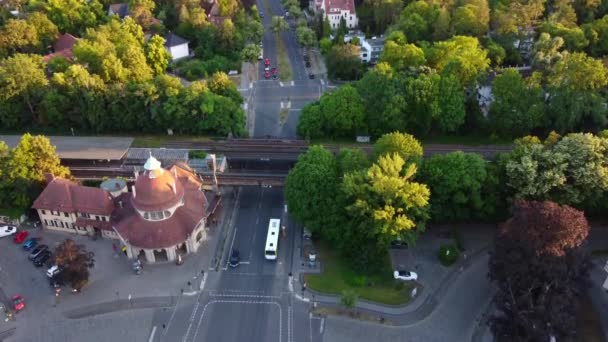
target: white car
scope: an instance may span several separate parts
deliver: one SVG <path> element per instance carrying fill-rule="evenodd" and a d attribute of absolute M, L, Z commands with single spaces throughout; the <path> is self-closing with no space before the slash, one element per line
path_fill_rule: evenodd
<path fill-rule="evenodd" d="M 401 270 L 395 270 L 394 273 L 394 278 L 397 280 L 403 280 L 408 281 L 417 280 L 418 278 L 417 274 L 414 272 L 407 271 Z"/>
<path fill-rule="evenodd" d="M 0 237 L 4 237 L 12 235 L 16 233 L 17 231 L 17 227 L 13 226 L 0 226 Z"/>

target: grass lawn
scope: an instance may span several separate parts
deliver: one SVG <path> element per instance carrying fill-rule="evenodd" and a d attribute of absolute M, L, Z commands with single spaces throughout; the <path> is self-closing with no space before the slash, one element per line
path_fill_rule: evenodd
<path fill-rule="evenodd" d="M 286 48 L 282 39 L 279 35 L 276 40 L 277 50 L 279 77 L 282 81 L 288 81 L 292 79 L 291 67 L 287 53 Z"/>
<path fill-rule="evenodd" d="M 135 136 L 131 147 L 136 148 L 159 148 L 164 144 L 171 141 L 176 140 L 204 141 L 208 141 L 212 139 L 209 137 L 200 137 L 176 135 L 172 136 L 164 135 L 152 135 L 148 136 Z"/>
<path fill-rule="evenodd" d="M 26 210 L 22 208 L 0 208 L 0 216 L 7 216 L 11 218 L 18 218 L 22 215 L 25 214 Z"/>
<path fill-rule="evenodd" d="M 317 248 L 318 257 L 323 267 L 323 274 L 308 274 L 304 276 L 306 282 L 309 288 L 319 292 L 331 294 L 341 295 L 343 290 L 351 290 L 358 294 L 359 298 L 380 303 L 392 305 L 401 305 L 407 303 L 410 299 L 410 295 L 413 284 L 405 282 L 397 282 L 393 279 L 389 266 L 386 267 L 386 271 L 381 274 L 377 274 L 366 276 L 354 270 L 342 259 L 337 254 L 337 252 L 330 249 L 327 246 L 321 245 Z M 371 281 L 372 285 L 368 286 Z"/>

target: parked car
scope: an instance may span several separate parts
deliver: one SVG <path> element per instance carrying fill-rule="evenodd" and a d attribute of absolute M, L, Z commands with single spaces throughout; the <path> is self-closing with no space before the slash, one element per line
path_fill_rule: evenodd
<path fill-rule="evenodd" d="M 278 77 L 278 69 L 275 67 L 274 66 L 271 70 L 272 77 L 273 79 L 277 79 Z"/>
<path fill-rule="evenodd" d="M 36 238 L 29 238 L 24 242 L 22 247 L 26 250 L 30 250 L 34 248 L 38 245 L 38 242 Z"/>
<path fill-rule="evenodd" d="M 61 273 L 54 275 L 55 276 L 49 278 L 49 285 L 53 288 L 59 288 L 64 285 L 65 285 L 65 282 L 62 274 Z"/>
<path fill-rule="evenodd" d="M 40 245 L 33 249 L 29 256 L 29 260 L 33 260 L 43 252 L 47 250 L 48 250 L 48 246 L 43 244 L 44 245 Z"/>
<path fill-rule="evenodd" d="M 35 266 L 38 267 L 42 267 L 50 258 L 52 253 L 47 249 L 41 253 L 35 258 L 32 260 Z"/>
<path fill-rule="evenodd" d="M 17 231 L 17 227 L 8 225 L 10 226 L 4 225 L 6 226 L 0 226 L 0 237 L 4 237 L 12 235 L 16 233 Z"/>
<path fill-rule="evenodd" d="M 22 244 L 27 238 L 29 234 L 27 231 L 19 231 L 21 232 L 17 232 L 14 237 L 14 242 L 17 244 Z"/>
<path fill-rule="evenodd" d="M 311 73 L 309 75 L 309 79 L 315 79 L 315 75 Z"/>
<path fill-rule="evenodd" d="M 265 66 L 264 69 L 264 71 L 270 71 L 270 67 L 269 66 Z"/>
<path fill-rule="evenodd" d="M 265 79 L 269 79 L 271 76 L 269 71 L 265 71 L 264 73 L 264 77 Z"/>
<path fill-rule="evenodd" d="M 264 64 L 265 66 L 269 66 L 270 64 L 270 60 L 268 57 L 264 59 Z"/>
<path fill-rule="evenodd" d="M 308 55 L 304 54 L 303 57 L 304 61 L 306 62 L 310 62 L 310 59 Z"/>
<path fill-rule="evenodd" d="M 25 307 L 25 302 L 22 296 L 20 295 L 14 295 L 12 299 L 14 311 L 18 312 L 22 311 Z"/>
<path fill-rule="evenodd" d="M 395 249 L 407 249 L 408 247 L 407 243 L 405 241 L 401 240 L 397 239 L 399 240 L 395 240 L 391 241 L 390 246 L 390 248 Z"/>
<path fill-rule="evenodd" d="M 310 69 L 311 65 L 310 61 L 305 61 L 305 65 L 308 69 L 309 67 Z"/>
<path fill-rule="evenodd" d="M 54 265 L 48 269 L 47 272 L 47 277 L 52 279 L 62 272 L 62 268 L 61 267 L 57 265 Z"/>
<path fill-rule="evenodd" d="M 236 249 L 235 248 L 232 252 L 232 253 L 229 260 L 229 266 L 235 268 L 233 267 L 237 267 L 240 263 L 240 252 Z"/>
<path fill-rule="evenodd" d="M 418 278 L 417 274 L 414 272 L 407 271 L 403 270 L 395 270 L 394 273 L 394 278 L 397 280 L 404 280 L 406 281 L 417 280 Z"/>

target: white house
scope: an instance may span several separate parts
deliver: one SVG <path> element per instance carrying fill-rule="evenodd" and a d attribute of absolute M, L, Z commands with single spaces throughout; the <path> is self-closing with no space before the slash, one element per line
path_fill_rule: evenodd
<path fill-rule="evenodd" d="M 188 41 L 170 32 L 165 35 L 165 48 L 171 55 L 173 61 L 189 56 L 189 52 Z"/>
<path fill-rule="evenodd" d="M 358 31 L 354 33 L 345 34 L 344 38 L 344 42 L 348 43 L 355 37 L 359 38 L 360 46 L 359 44 L 360 49 L 359 56 L 362 61 L 367 63 L 376 64 L 378 61 L 382 52 L 384 45 L 385 39 L 383 36 L 379 37 L 373 37 L 370 39 L 366 39 L 364 34 Z"/>
<path fill-rule="evenodd" d="M 311 0 L 310 4 L 314 12 L 322 12 L 324 17 L 328 19 L 332 29 L 336 29 L 339 27 L 341 19 L 344 18 L 347 28 L 351 29 L 357 27 L 358 23 L 358 19 L 356 13 L 354 0 Z"/>

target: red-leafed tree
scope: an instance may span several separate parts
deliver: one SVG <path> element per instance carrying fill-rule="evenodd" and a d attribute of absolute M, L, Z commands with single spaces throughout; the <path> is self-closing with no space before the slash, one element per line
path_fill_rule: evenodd
<path fill-rule="evenodd" d="M 94 253 L 86 251 L 83 245 L 76 244 L 74 240 L 66 239 L 56 248 L 53 259 L 54 263 L 63 268 L 62 272 L 65 280 L 69 282 L 74 289 L 79 290 L 87 284 L 89 277 L 89 268 L 94 267 Z"/>
<path fill-rule="evenodd" d="M 588 235 L 589 226 L 583 212 L 568 206 L 563 206 L 547 201 L 520 201 L 515 204 L 512 217 L 502 227 L 495 241 L 495 249 L 491 256 L 489 265 L 490 269 L 489 278 L 496 282 L 499 289 L 493 301 L 498 313 L 491 318 L 490 323 L 495 336 L 501 340 L 518 341 L 548 341 L 552 335 L 559 339 L 576 334 L 576 312 L 580 298 L 588 283 L 589 260 L 581 247 Z"/>

